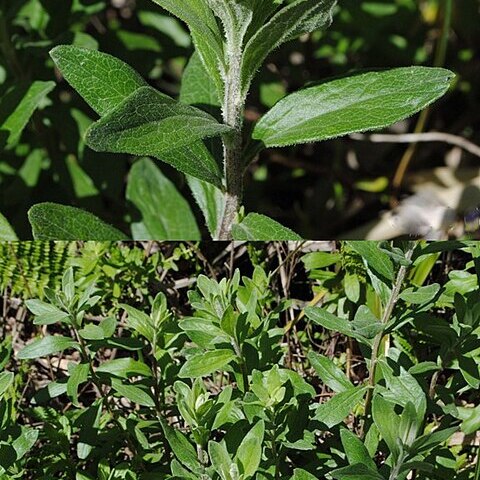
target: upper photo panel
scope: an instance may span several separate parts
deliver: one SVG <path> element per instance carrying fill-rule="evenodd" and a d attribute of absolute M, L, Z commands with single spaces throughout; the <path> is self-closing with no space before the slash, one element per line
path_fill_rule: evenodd
<path fill-rule="evenodd" d="M 480 228 L 480 1 L 474 0 L 95 0 L 0 0 L 0 240 L 287 240 L 312 239 L 477 238 Z"/>

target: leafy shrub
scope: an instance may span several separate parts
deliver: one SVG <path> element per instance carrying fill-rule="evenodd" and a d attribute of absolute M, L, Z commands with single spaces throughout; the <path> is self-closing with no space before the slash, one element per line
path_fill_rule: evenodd
<path fill-rule="evenodd" d="M 245 168 L 264 148 L 283 147 L 330 139 L 355 132 L 381 128 L 413 115 L 446 93 L 454 75 L 443 68 L 411 67 L 364 73 L 315 84 L 282 98 L 251 129 L 243 127 L 245 103 L 255 75 L 270 54 L 285 43 L 305 34 L 326 29 L 330 25 L 335 5 L 335 0 L 282 2 L 235 1 L 229 2 L 212 0 L 190 1 L 181 6 L 177 2 L 158 0 L 157 4 L 188 25 L 196 49 L 183 74 L 179 101 L 154 89 L 136 71 L 118 59 L 81 45 L 61 45 L 52 50 L 51 56 L 61 73 L 101 118 L 90 127 L 82 112 L 75 115 L 80 133 L 85 133 L 86 143 L 95 151 L 156 157 L 185 174 L 193 197 L 202 211 L 210 236 L 215 239 L 262 240 L 299 239 L 295 233 L 267 217 L 253 212 L 245 214 L 243 207 L 243 175 Z M 200 239 L 201 233 L 190 205 L 151 160 L 144 158 L 131 170 L 126 196 L 134 207 L 135 216 L 128 221 L 130 233 L 134 239 Z M 58 204 L 42 203 L 30 209 L 29 216 L 35 239 L 62 239 L 123 240 L 127 235 L 87 212 Z M 22 127 L 55 85 L 50 81 L 34 83 L 14 113 L 5 121 L 4 130 L 16 133 L 6 143 L 13 148 Z M 81 190 L 84 197 L 95 196 L 96 189 L 85 176 L 78 172 L 75 189 Z M 15 235 L 4 220 L 0 220 L 9 238 Z M 73 160 L 68 168 L 79 169 Z M 85 6 L 80 12 L 92 12 Z M 119 176 L 126 172 L 119 167 Z M 100 9 L 102 2 L 93 3 Z M 4 13 L 10 18 L 15 12 Z"/>
<path fill-rule="evenodd" d="M 21 419 L 20 425 L 34 423 L 35 429 L 19 427 L 12 415 L 5 417 L 8 427 L 1 432 L 3 443 L 27 432 L 32 441 L 23 447 L 25 452 L 36 443 L 42 453 L 1 455 L 0 463 L 9 478 L 113 479 L 193 478 L 230 479 L 407 479 L 474 478 L 474 450 L 468 446 L 468 436 L 479 430 L 478 415 L 479 383 L 478 244 L 446 244 L 345 242 L 336 251 L 308 253 L 301 258 L 315 286 L 314 300 L 292 317 L 297 300 L 281 298 L 272 286 L 276 273 L 256 266 L 251 276 L 242 276 L 238 270 L 218 281 L 200 274 L 196 287 L 189 292 L 189 304 L 183 316 L 171 311 L 165 294 L 160 291 L 146 309 L 118 303 L 116 312 L 106 317 L 90 314 L 104 294 L 92 283 L 84 285 L 71 268 L 66 270 L 58 292 L 47 290 L 46 300 L 30 299 L 25 304 L 44 333 L 15 353 L 21 369 L 17 375 L 2 373 L 2 384 L 12 392 L 11 407 Z M 55 374 L 46 381 L 26 369 L 26 361 Z M 454 262 L 439 261 L 451 249 Z M 26 390 L 21 377 L 32 375 Z M 25 389 L 25 394 L 15 401 L 15 393 Z M 9 361 L 7 345 L 2 367 Z"/>

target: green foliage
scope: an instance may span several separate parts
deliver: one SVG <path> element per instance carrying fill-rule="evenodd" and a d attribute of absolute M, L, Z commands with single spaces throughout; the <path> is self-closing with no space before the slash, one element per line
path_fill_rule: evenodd
<path fill-rule="evenodd" d="M 383 9 L 367 1 L 339 6 L 335 0 L 258 1 L 254 0 L 191 0 L 180 2 L 160 0 L 115 6 L 103 1 L 67 2 L 57 10 L 50 1 L 29 0 L 21 4 L 3 2 L 0 6 L 2 33 L 0 41 L 5 59 L 0 62 L 0 140 L 9 159 L 0 168 L 0 183 L 12 176 L 16 178 L 2 199 L 2 209 L 15 228 L 6 230 L 9 238 L 33 236 L 41 239 L 122 240 L 121 231 L 131 231 L 135 240 L 197 239 L 206 234 L 214 239 L 286 240 L 300 237 L 262 213 L 243 214 L 244 209 L 272 211 L 244 186 L 245 171 L 265 147 L 284 147 L 335 138 L 357 132 L 386 127 L 415 114 L 446 94 L 455 75 L 448 69 L 416 66 L 345 75 L 345 69 L 325 68 L 324 72 L 342 76 L 334 80 L 321 81 L 313 58 L 329 59 L 325 67 L 335 67 L 348 53 L 352 62 L 369 38 L 368 29 L 359 36 L 351 30 L 358 15 L 382 18 L 408 10 L 422 10 L 410 0 Z M 153 211 L 147 225 L 125 211 L 130 201 L 144 214 L 146 206 L 132 200 L 132 186 L 125 191 L 125 178 L 134 178 L 140 167 L 131 172 L 131 155 L 158 158 L 164 179 L 160 182 L 176 192 L 167 204 L 152 193 Z M 165 229 L 175 212 L 189 212 L 179 233 Z M 48 217 L 58 217 L 59 207 L 68 204 L 79 210 L 61 211 L 67 220 L 64 232 L 57 218 L 50 226 Z M 64 83 L 54 90 L 54 79 L 65 79 L 100 118 L 96 118 Z M 268 59 L 280 55 L 284 55 L 283 66 L 261 69 Z M 403 60 L 401 64 L 429 64 L 418 52 Z M 257 102 L 257 89 L 264 106 L 272 107 L 264 115 L 261 108 L 247 109 L 247 102 Z M 311 55 L 302 72 L 291 59 L 305 56 L 304 50 Z M 393 25 L 389 25 L 384 37 L 402 43 Z M 202 232 L 194 215 L 202 214 L 207 228 Z M 292 223 L 308 232 L 298 214 Z M 397 62 L 395 54 L 381 64 L 389 67 Z M 260 111 L 256 125 L 250 125 L 253 111 Z M 187 207 L 192 195 L 200 210 Z M 328 172 L 333 175 L 339 167 L 328 163 Z M 309 85 L 298 85 L 298 79 L 308 79 Z M 32 231 L 26 231 L 27 210 Z M 290 77 L 284 83 L 278 72 Z M 27 194 L 35 190 L 34 199 Z"/>
<path fill-rule="evenodd" d="M 143 303 L 124 296 L 118 302 L 99 271 L 87 278 L 83 275 L 94 256 L 107 272 L 111 261 L 134 265 L 121 247 L 87 243 L 73 267 L 67 268 L 55 289 L 46 289 L 46 298 L 25 301 L 34 323 L 27 326 L 40 331 L 13 355 L 9 337 L 0 347 L 0 464 L 7 478 L 120 478 L 139 479 L 161 478 L 248 479 L 283 478 L 298 480 L 315 478 L 407 480 L 414 470 L 417 480 L 443 479 L 447 475 L 465 480 L 474 479 L 473 462 L 475 451 L 469 444 L 453 445 L 452 435 L 469 434 L 477 427 L 479 377 L 478 246 L 474 243 L 438 245 L 455 260 L 440 267 L 440 277 L 431 270 L 421 285 L 413 281 L 432 255 L 427 244 L 408 242 L 366 244 L 346 243 L 332 252 L 311 252 L 302 257 L 314 287 L 320 291 L 322 304 L 304 308 L 305 316 L 297 318 L 293 326 L 287 323 L 295 303 L 276 292 L 277 272 L 256 265 L 247 277 L 234 270 L 228 278 L 216 279 L 197 274 L 184 311 L 171 307 L 172 293 L 143 294 Z M 365 277 L 360 277 L 356 302 L 347 297 L 346 274 L 352 275 L 353 264 Z M 53 368 L 41 382 L 27 382 L 27 378 L 37 378 L 45 364 Z M 363 251 L 363 270 L 354 263 L 359 250 Z M 41 446 L 42 456 L 33 450 Z"/>

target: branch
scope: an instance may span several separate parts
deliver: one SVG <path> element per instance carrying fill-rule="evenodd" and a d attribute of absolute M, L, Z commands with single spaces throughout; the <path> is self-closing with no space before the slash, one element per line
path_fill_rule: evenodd
<path fill-rule="evenodd" d="M 350 135 L 351 139 L 359 141 L 369 141 L 375 143 L 409 143 L 432 142 L 441 142 L 457 146 L 480 158 L 480 146 L 477 145 L 462 137 L 456 135 L 440 132 L 429 132 L 427 133 L 392 134 L 373 134 L 369 135 L 361 134 L 354 134 Z"/>

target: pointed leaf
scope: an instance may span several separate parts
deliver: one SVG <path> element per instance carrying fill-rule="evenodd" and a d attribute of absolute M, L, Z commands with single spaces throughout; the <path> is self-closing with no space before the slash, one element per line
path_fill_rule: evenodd
<path fill-rule="evenodd" d="M 265 426 L 263 420 L 260 420 L 246 435 L 238 448 L 235 459 L 239 467 L 239 470 L 242 475 L 243 472 L 243 478 L 247 479 L 254 476 L 257 471 L 261 461 L 262 455 L 262 447 L 264 436 Z"/>
<path fill-rule="evenodd" d="M 142 406 L 149 407 L 154 407 L 155 403 L 150 393 L 147 393 L 144 389 L 134 385 L 128 385 L 124 384 L 119 380 L 115 378 L 112 378 L 111 381 L 113 389 L 121 396 L 126 398 L 132 402 Z"/>
<path fill-rule="evenodd" d="M 335 80 L 294 93 L 279 101 L 256 125 L 253 135 L 254 139 L 261 140 L 267 147 L 282 146 L 320 141 L 356 132 L 379 129 L 409 117 L 418 112 L 446 93 L 454 76 L 449 70 L 423 67 L 408 67 L 376 72 L 371 72 Z"/>
<path fill-rule="evenodd" d="M 223 96 L 223 89 L 222 74 L 225 68 L 221 31 L 212 12 L 204 0 L 184 0 L 180 2 L 177 0 L 152 0 L 156 3 L 168 11 L 187 24 L 189 28 L 196 48 L 204 65 L 215 84 L 220 98 Z"/>
<path fill-rule="evenodd" d="M 27 87 L 20 85 L 7 92 L 1 99 L 0 104 L 0 131 L 4 131 L 9 132 L 7 138 L 7 147 L 12 147 L 17 144 L 20 139 L 22 132 L 28 123 L 34 112 L 40 105 L 45 98 L 55 87 L 55 82 L 49 81 L 36 81 Z"/>
<path fill-rule="evenodd" d="M 197 354 L 189 358 L 184 364 L 180 370 L 179 375 L 180 378 L 194 378 L 206 376 L 218 370 L 224 369 L 236 356 L 232 350 L 222 349 L 212 351 L 208 351 L 204 353 Z"/>
<path fill-rule="evenodd" d="M 213 159 L 177 157 L 174 153 L 180 149 L 193 144 L 204 138 L 221 134 L 230 131 L 230 127 L 219 123 L 207 113 L 195 108 L 178 102 L 150 87 L 143 87 L 137 90 L 117 107 L 91 126 L 87 132 L 86 141 L 91 148 L 97 151 L 153 156 L 169 163 L 182 172 L 191 175 L 219 186 L 221 185 L 221 176 L 218 165 Z"/>
<path fill-rule="evenodd" d="M 118 230 L 91 214 L 77 208 L 51 203 L 41 203 L 33 206 L 28 213 L 29 220 L 32 226 L 33 235 L 36 240 L 82 240 L 115 241 L 126 240 L 127 236 Z"/>
<path fill-rule="evenodd" d="M 257 241 L 276 241 L 297 240 L 301 240 L 301 237 L 288 228 L 283 226 L 269 217 L 255 213 L 250 213 L 243 219 L 241 223 L 234 225 L 232 231 L 234 240 Z"/>
<path fill-rule="evenodd" d="M 131 225 L 134 240 L 200 240 L 200 235 L 195 218 L 187 202 L 181 195 L 173 184 L 150 159 L 145 158 L 135 163 L 130 172 L 126 196 L 138 209 L 142 216 L 142 220 Z"/>
<path fill-rule="evenodd" d="M 208 444 L 208 450 L 211 462 L 215 470 L 219 475 L 222 480 L 232 480 L 232 477 L 230 473 L 233 462 L 228 453 L 224 444 L 211 441 Z"/>
<path fill-rule="evenodd" d="M 71 398 L 72 402 L 75 406 L 78 406 L 78 387 L 83 383 L 87 381 L 90 369 L 89 363 L 81 363 L 74 365 L 70 372 L 70 375 L 67 382 L 67 395 Z"/>
<path fill-rule="evenodd" d="M 376 472 L 376 465 L 370 456 L 367 449 L 361 440 L 356 435 L 346 428 L 342 428 L 340 431 L 340 436 L 344 450 L 350 465 L 361 464 L 370 469 Z"/>
<path fill-rule="evenodd" d="M 248 91 L 252 78 L 259 69 L 269 53 L 276 49 L 282 44 L 303 34 L 319 29 L 327 28 L 331 24 L 332 18 L 332 10 L 337 0 L 296 0 L 279 10 L 250 40 L 246 46 L 242 68 L 242 86 L 244 94 Z"/>
<path fill-rule="evenodd" d="M 355 387 L 348 390 L 346 390 L 335 395 L 327 402 L 319 405 L 316 411 L 315 419 L 323 423 L 330 428 L 342 422 L 352 411 L 355 407 L 362 399 L 368 387 Z"/>
<path fill-rule="evenodd" d="M 26 346 L 18 352 L 17 357 L 19 359 L 33 359 L 57 353 L 70 348 L 78 348 L 79 344 L 70 338 L 62 336 L 46 336 L 46 337 L 36 340 Z"/>
<path fill-rule="evenodd" d="M 14 373 L 12 372 L 3 372 L 1 373 L 0 374 L 0 397 L 4 394 L 7 389 L 13 384 L 14 378 Z"/>
<path fill-rule="evenodd" d="M 50 55 L 63 76 L 70 84 L 98 114 L 102 116 L 106 114 L 139 88 L 148 85 L 145 81 L 137 72 L 124 62 L 110 55 L 93 50 L 70 45 L 60 45 L 51 50 Z"/>
<path fill-rule="evenodd" d="M 321 380 L 332 389 L 336 393 L 351 389 L 354 387 L 346 375 L 338 366 L 334 364 L 332 360 L 324 356 L 311 351 L 308 354 L 308 358 Z"/>

